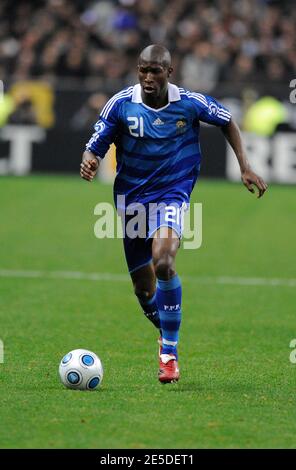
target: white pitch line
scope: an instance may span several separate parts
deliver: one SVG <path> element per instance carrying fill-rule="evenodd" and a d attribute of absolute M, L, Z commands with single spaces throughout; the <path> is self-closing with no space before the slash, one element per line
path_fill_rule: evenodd
<path fill-rule="evenodd" d="M 31 270 L 18 270 L 0 269 L 0 277 L 13 278 L 46 279 L 63 279 L 76 280 L 99 281 L 103 281 L 130 282 L 130 277 L 126 274 L 118 274 L 103 272 L 99 273 L 89 273 L 77 271 L 53 271 Z M 237 277 L 217 277 L 187 276 L 185 275 L 180 278 L 186 282 L 199 284 L 218 285 L 230 285 L 253 286 L 265 286 L 276 287 L 280 286 L 289 287 L 296 287 L 296 278 L 259 278 Z"/>
<path fill-rule="evenodd" d="M 89 273 L 73 271 L 45 271 L 37 270 L 39 271 L 21 270 L 16 270 L 0 269 L 0 277 L 21 278 L 33 278 L 56 279 L 83 280 L 100 281 L 117 281 L 121 282 L 130 280 L 129 276 L 124 274 L 102 273 Z"/>

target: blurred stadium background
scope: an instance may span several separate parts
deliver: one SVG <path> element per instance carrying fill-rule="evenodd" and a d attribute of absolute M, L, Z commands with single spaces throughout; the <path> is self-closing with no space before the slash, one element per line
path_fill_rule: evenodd
<path fill-rule="evenodd" d="M 136 82 L 136 64 L 139 51 L 149 43 L 162 43 L 171 50 L 175 69 L 172 81 L 190 89 L 215 96 L 228 106 L 246 134 L 245 138 L 251 160 L 256 159 L 255 167 L 268 181 L 296 183 L 295 154 L 296 107 L 290 98 L 293 88 L 290 81 L 296 76 L 296 53 L 295 2 L 287 0 L 214 0 L 210 1 L 178 0 L 110 0 L 92 1 L 48 0 L 24 1 L 2 0 L 0 7 L 0 78 L 4 85 L 4 97 L 0 103 L 0 174 L 26 174 L 32 172 L 77 172 L 81 152 L 103 105 L 110 96 L 124 87 Z M 207 155 L 203 164 L 203 175 L 239 180 L 238 168 L 220 135 L 207 126 L 203 126 L 203 146 Z M 100 176 L 112 180 L 114 162 L 109 157 Z M 291 136 L 282 134 L 292 130 Z M 213 146 L 213 132 L 216 140 Z"/>
<path fill-rule="evenodd" d="M 26 1 L 0 0 L 0 78 L 5 86 L 0 106 L 0 342 L 5 356 L 0 359 L 0 448 L 216 448 L 227 447 L 296 448 L 295 366 L 289 362 L 290 342 L 295 336 L 295 268 L 296 96 L 296 14 L 295 1 L 241 0 L 96 0 L 46 0 Z M 94 207 L 101 201 L 113 203 L 111 185 L 99 182 L 89 184 L 79 178 L 81 155 L 103 103 L 116 91 L 137 81 L 135 68 L 139 50 L 153 42 L 165 44 L 172 52 L 175 70 L 172 82 L 216 97 L 229 107 L 243 130 L 249 157 L 255 169 L 272 185 L 260 201 L 233 181 L 239 181 L 238 166 L 219 129 L 202 125 L 203 161 L 200 180 L 191 199 L 203 203 L 203 244 L 199 250 L 180 250 L 177 261 L 184 288 L 184 320 L 181 327 L 180 360 L 182 379 L 175 388 L 161 387 L 157 380 L 157 347 L 155 331 L 146 325 L 133 294 L 124 259 L 121 240 L 94 238 Z M 98 392 L 78 394 L 62 388 L 57 375 L 59 360 L 67 352 L 78 347 L 92 349 L 101 357 L 105 370 L 104 383 Z M 99 175 L 110 182 L 114 175 L 114 148 Z"/>

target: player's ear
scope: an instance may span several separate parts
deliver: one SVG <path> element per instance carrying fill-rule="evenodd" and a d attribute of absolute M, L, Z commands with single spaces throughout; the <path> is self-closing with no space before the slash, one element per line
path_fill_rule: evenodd
<path fill-rule="evenodd" d="M 169 67 L 168 72 L 168 76 L 169 78 L 172 73 L 173 71 L 173 68 L 171 67 Z"/>

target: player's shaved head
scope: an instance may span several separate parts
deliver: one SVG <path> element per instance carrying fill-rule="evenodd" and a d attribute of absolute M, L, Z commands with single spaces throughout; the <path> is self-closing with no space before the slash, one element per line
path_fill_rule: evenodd
<path fill-rule="evenodd" d="M 142 51 L 140 54 L 139 59 L 139 64 L 148 62 L 151 63 L 156 63 L 161 65 L 165 68 L 167 69 L 171 67 L 171 55 L 169 51 L 165 47 L 161 45 L 154 44 L 148 46 L 144 49 Z"/>
<path fill-rule="evenodd" d="M 140 53 L 138 64 L 138 76 L 141 87 L 141 93 L 143 101 L 146 105 L 157 109 L 160 108 L 168 103 L 168 80 L 173 70 L 171 63 L 171 56 L 169 51 L 162 45 L 149 45 Z"/>

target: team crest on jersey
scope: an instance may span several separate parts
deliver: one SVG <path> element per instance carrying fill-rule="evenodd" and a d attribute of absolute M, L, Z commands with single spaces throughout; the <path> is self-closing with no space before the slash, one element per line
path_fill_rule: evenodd
<path fill-rule="evenodd" d="M 177 120 L 176 124 L 177 132 L 178 134 L 183 133 L 186 131 L 186 123 L 187 125 L 185 118 L 181 118 Z"/>

